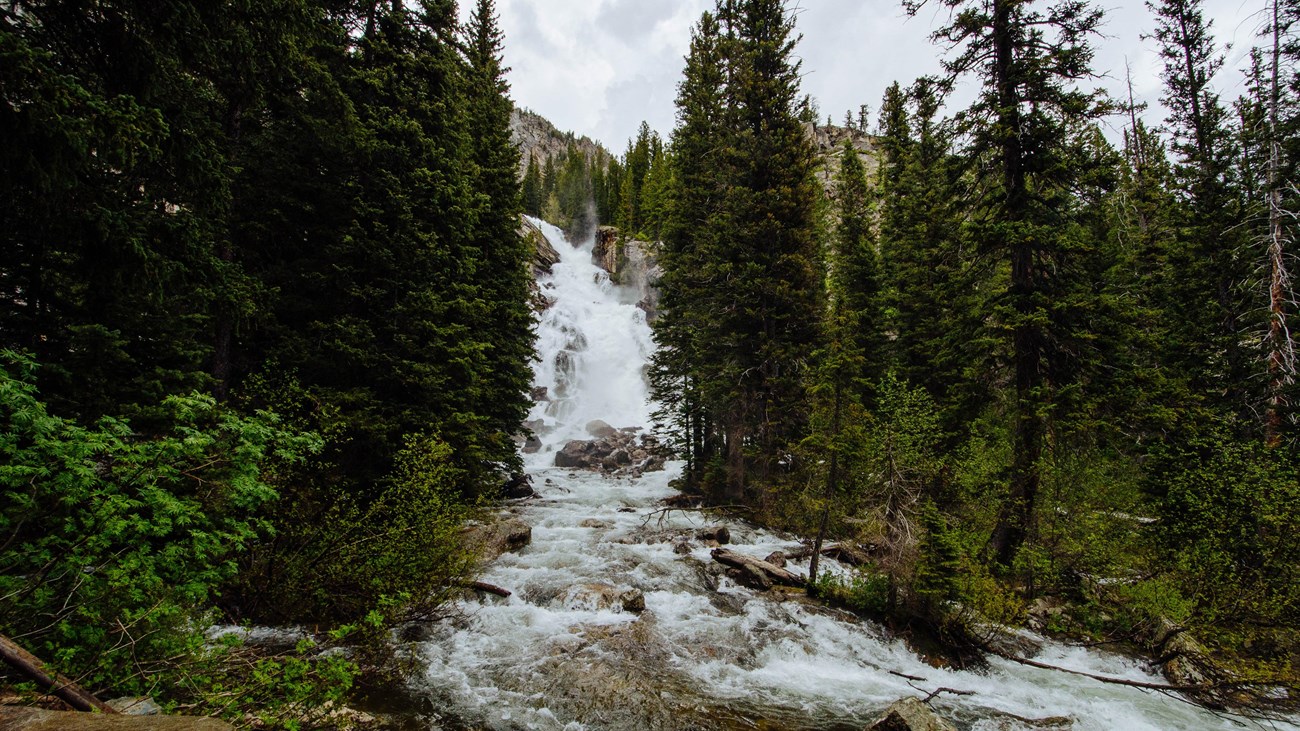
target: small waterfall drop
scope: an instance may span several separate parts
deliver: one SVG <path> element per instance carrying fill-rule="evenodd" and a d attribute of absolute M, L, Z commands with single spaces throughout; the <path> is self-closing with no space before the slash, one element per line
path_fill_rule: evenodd
<path fill-rule="evenodd" d="M 646 426 L 650 414 L 643 371 L 654 347 L 643 315 L 591 260 L 591 246 L 572 246 L 554 226 L 536 221 L 561 256 L 541 290 L 553 303 L 539 323 L 535 385 L 547 387 L 549 400 L 538 403 L 530 418 L 542 420 L 542 449 L 526 462 L 541 498 L 514 503 L 508 512 L 532 526 L 532 543 L 518 552 L 505 554 L 488 567 L 481 579 L 514 592 L 509 598 L 466 598 L 419 646 L 428 669 L 414 690 L 437 708 L 420 728 L 565 731 L 604 730 L 767 729 L 771 731 L 864 729 L 893 700 L 943 687 L 969 691 L 970 695 L 939 694 L 930 706 L 964 730 L 1073 729 L 1084 731 L 1156 731 L 1241 728 L 1238 722 L 1166 696 L 992 658 L 986 672 L 933 668 L 879 626 L 796 598 L 760 594 L 730 582 L 696 534 L 707 521 L 694 513 L 662 513 L 660 500 L 676 493 L 667 483 L 683 468 L 680 462 L 635 479 L 553 467 L 555 451 L 569 439 L 586 439 L 585 423 L 598 418 L 616 427 Z M 1139 681 L 1162 682 L 1141 660 L 1030 637 L 1042 647 L 1034 659 L 1064 668 Z M 793 547 L 795 539 L 737 521 L 727 521 L 735 551 L 760 557 Z M 625 605 L 633 590 L 644 599 L 644 611 Z M 1296 726 L 1278 722 L 1267 727 L 1296 730 Z M 1046 719 L 1051 725 L 1031 725 L 1025 719 Z M 806 574 L 807 560 L 789 567 Z M 828 560 L 824 570 L 845 570 Z"/>

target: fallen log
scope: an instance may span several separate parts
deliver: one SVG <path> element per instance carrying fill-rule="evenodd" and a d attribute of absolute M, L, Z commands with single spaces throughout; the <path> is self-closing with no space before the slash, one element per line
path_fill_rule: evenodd
<path fill-rule="evenodd" d="M 505 598 L 509 597 L 513 594 L 509 590 L 483 582 L 475 581 L 469 584 L 470 588 L 487 593 L 493 594 Z"/>
<path fill-rule="evenodd" d="M 807 584 L 805 578 L 766 561 L 735 552 L 729 549 L 718 548 L 711 551 L 711 556 L 718 562 L 731 567 L 760 574 L 775 584 L 796 587 L 803 587 Z"/>
<path fill-rule="evenodd" d="M 77 685 L 72 681 L 52 671 L 39 659 L 35 657 L 4 635 L 0 635 L 0 659 L 35 682 L 42 691 L 50 693 L 64 701 L 77 710 L 86 712 L 97 711 L 107 714 L 116 714 L 117 711 Z"/>
<path fill-rule="evenodd" d="M 820 554 L 849 565 L 858 566 L 869 564 L 872 558 L 867 551 L 847 544 L 839 543 L 823 547 Z M 812 555 L 812 548 L 808 546 L 801 547 L 785 553 L 786 558 L 790 560 L 800 560 L 808 558 Z"/>

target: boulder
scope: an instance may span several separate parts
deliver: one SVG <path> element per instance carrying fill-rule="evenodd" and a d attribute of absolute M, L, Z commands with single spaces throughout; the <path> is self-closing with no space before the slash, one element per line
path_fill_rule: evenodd
<path fill-rule="evenodd" d="M 607 439 L 618 435 L 619 431 L 607 423 L 601 420 L 594 420 L 587 423 L 585 427 L 588 434 L 598 439 Z"/>
<path fill-rule="evenodd" d="M 36 708 L 13 706 L 0 706 L 0 729 L 7 731 L 233 731 L 233 727 L 220 720 L 204 717 L 150 715 L 111 715 L 94 713 L 54 711 Z"/>
<path fill-rule="evenodd" d="M 538 386 L 531 389 L 531 399 L 536 402 L 549 401 L 548 387 L 544 386 Z"/>
<path fill-rule="evenodd" d="M 540 439 L 536 436 L 530 433 L 526 438 L 524 443 L 521 448 L 523 453 L 528 454 L 533 454 L 539 452 L 543 445 Z"/>
<path fill-rule="evenodd" d="M 512 476 L 503 484 L 502 495 L 504 499 L 523 499 L 537 497 L 537 493 L 533 489 L 531 485 L 531 477 L 525 474 L 518 474 Z"/>
<path fill-rule="evenodd" d="M 729 529 L 725 526 L 713 526 L 696 532 L 696 539 L 707 541 L 714 541 L 721 545 L 730 543 L 730 534 Z"/>
<path fill-rule="evenodd" d="M 638 589 L 633 588 L 622 593 L 620 599 L 623 609 L 628 612 L 639 613 L 645 610 L 646 607 L 644 593 Z"/>
<path fill-rule="evenodd" d="M 650 456 L 640 468 L 644 472 L 664 471 L 666 460 L 661 456 Z"/>
<path fill-rule="evenodd" d="M 605 610 L 640 612 L 645 609 L 644 594 L 639 590 L 634 588 L 622 589 L 606 583 L 593 583 L 572 587 L 561 597 L 561 603 L 568 609 L 592 611 Z"/>
<path fill-rule="evenodd" d="M 752 566 L 746 566 L 728 568 L 725 574 L 738 584 L 760 591 L 765 591 L 772 588 L 773 583 L 766 573 Z"/>
<path fill-rule="evenodd" d="M 955 727 L 939 716 L 917 698 L 909 697 L 895 702 L 886 710 L 885 715 L 868 727 L 868 731 L 956 731 Z"/>
<path fill-rule="evenodd" d="M 495 559 L 505 552 L 511 552 L 520 550 L 531 542 L 531 527 L 520 520 L 513 518 L 507 518 L 491 523 L 473 526 L 465 529 L 465 537 L 467 545 L 478 549 L 482 558 L 488 561 Z"/>
<path fill-rule="evenodd" d="M 587 528 L 603 529 L 611 527 L 611 526 L 608 522 L 594 518 L 583 519 L 579 525 L 580 527 Z"/>
<path fill-rule="evenodd" d="M 121 714 L 137 716 L 159 715 L 162 711 L 161 707 L 149 697 L 134 697 L 126 696 L 106 701 L 108 705 Z"/>
<path fill-rule="evenodd" d="M 556 454 L 555 463 L 556 467 L 579 468 L 585 468 L 591 466 L 592 458 L 589 442 L 578 440 L 571 440 Z"/>
<path fill-rule="evenodd" d="M 785 554 L 781 551 L 775 551 L 767 556 L 764 561 L 779 568 L 785 568 L 787 564 L 787 559 Z"/>

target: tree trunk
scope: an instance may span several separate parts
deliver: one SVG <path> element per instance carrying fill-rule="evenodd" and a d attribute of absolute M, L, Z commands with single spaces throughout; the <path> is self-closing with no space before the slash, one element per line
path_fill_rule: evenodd
<path fill-rule="evenodd" d="M 1268 406 L 1265 418 L 1265 439 L 1269 448 L 1281 445 L 1281 431 L 1287 387 L 1294 381 L 1296 368 L 1295 345 L 1286 321 L 1287 292 L 1289 281 L 1284 252 L 1285 233 L 1283 228 L 1284 212 L 1282 208 L 1281 152 L 1278 126 L 1280 97 L 1279 67 L 1280 61 L 1280 37 L 1278 0 L 1272 0 L 1272 49 L 1268 120 L 1268 142 L 1269 146 L 1268 181 L 1269 229 L 1268 254 L 1270 275 L 1269 292 L 1269 350 L 1267 360 L 1269 384 Z"/>
<path fill-rule="evenodd" d="M 996 0 L 994 12 L 994 61 L 1000 108 L 997 123 L 1001 130 L 1004 197 L 1002 216 L 1015 237 L 1010 243 L 1011 274 L 1010 295 L 1017 317 L 1013 338 L 1013 358 L 1016 388 L 1016 402 L 1012 440 L 1013 462 L 1008 495 L 1002 506 L 988 547 L 998 564 L 1009 566 L 1027 536 L 1040 481 L 1039 469 L 1044 429 L 1036 402 L 1041 385 L 1040 363 L 1043 338 L 1040 326 L 1034 323 L 1036 285 L 1035 242 L 1026 239 L 1023 227 L 1014 225 L 1024 221 L 1029 200 L 1024 169 L 1024 153 L 1020 140 L 1019 98 L 1013 72 L 1012 0 Z"/>
<path fill-rule="evenodd" d="M 826 502 L 821 515 L 810 561 L 809 580 L 810 585 L 816 583 L 823 542 L 827 531 L 830 511 L 838 489 L 838 446 L 836 442 L 839 436 L 840 426 L 842 389 L 840 384 L 836 382 L 834 392 L 834 400 L 831 436 L 832 444 L 828 477 L 825 497 Z"/>
<path fill-rule="evenodd" d="M 77 685 L 72 681 L 52 671 L 40 660 L 26 651 L 4 635 L 0 635 L 0 659 L 35 682 L 40 690 L 51 693 L 63 700 L 77 710 L 86 712 L 97 711 L 108 714 L 114 714 L 118 712 Z"/>

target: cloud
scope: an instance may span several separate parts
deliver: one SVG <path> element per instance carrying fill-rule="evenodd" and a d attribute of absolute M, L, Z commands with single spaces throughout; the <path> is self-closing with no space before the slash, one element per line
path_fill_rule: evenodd
<path fill-rule="evenodd" d="M 713 0 L 498 0 L 514 100 L 548 118 L 559 127 L 600 140 L 617 153 L 643 120 L 667 137 L 676 119 L 673 103 L 693 24 Z M 930 43 L 928 35 L 948 18 L 941 3 L 931 3 L 915 17 L 907 17 L 896 0 L 792 0 L 802 41 L 796 51 L 802 63 L 804 91 L 818 99 L 822 114 L 838 120 L 864 103 L 876 111 L 885 88 L 896 80 L 906 85 L 920 75 L 941 73 L 942 50 Z M 1160 60 L 1151 41 L 1142 39 L 1155 25 L 1143 3 L 1109 0 L 1103 38 L 1097 40 L 1096 68 L 1106 75 L 1096 83 L 1117 98 L 1126 98 L 1125 63 L 1131 68 L 1135 98 L 1148 104 L 1147 119 L 1154 124 L 1162 121 Z M 1216 82 L 1226 102 L 1242 92 L 1241 72 L 1261 21 L 1253 0 L 1205 0 L 1205 12 L 1221 42 L 1234 46 Z M 967 105 L 977 90 L 968 83 L 949 102 L 950 110 Z"/>

